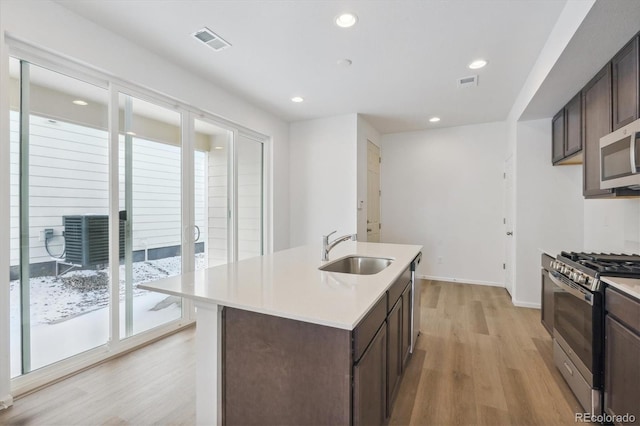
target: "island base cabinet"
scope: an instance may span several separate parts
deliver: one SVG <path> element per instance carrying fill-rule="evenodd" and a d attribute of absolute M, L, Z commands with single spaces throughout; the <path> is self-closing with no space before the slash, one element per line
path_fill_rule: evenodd
<path fill-rule="evenodd" d="M 387 416 L 387 338 L 386 323 L 383 323 L 369 346 L 363 355 L 353 368 L 354 385 L 353 404 L 353 424 L 370 426 L 386 424 Z"/>
<path fill-rule="evenodd" d="M 351 374 L 352 364 L 350 331 L 225 307 L 222 314 L 222 417 L 224 425 L 299 425 L 322 424 L 347 425 L 351 420 Z"/>

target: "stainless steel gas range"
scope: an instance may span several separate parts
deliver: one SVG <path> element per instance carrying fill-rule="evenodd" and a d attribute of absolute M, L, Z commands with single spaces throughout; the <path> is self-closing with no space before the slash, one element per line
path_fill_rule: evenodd
<path fill-rule="evenodd" d="M 640 277 L 640 255 L 626 255 L 562 252 L 551 264 L 550 278 L 554 284 L 554 362 L 584 409 L 594 415 L 602 415 L 604 330 L 604 311 L 603 307 L 604 289 L 599 277 L 605 276 Z"/>

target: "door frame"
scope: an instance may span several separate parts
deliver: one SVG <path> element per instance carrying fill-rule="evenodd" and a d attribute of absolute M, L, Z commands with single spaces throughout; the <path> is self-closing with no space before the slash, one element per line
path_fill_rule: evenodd
<path fill-rule="evenodd" d="M 514 171 L 515 161 L 515 155 L 511 155 L 504 161 L 504 204 L 503 208 L 504 218 L 504 232 L 503 236 L 504 240 L 504 286 L 513 301 L 515 292 L 515 263 L 516 245 L 515 222 L 515 175 Z M 509 231 L 513 235 L 507 235 Z M 510 182 L 511 188 L 508 187 Z"/>

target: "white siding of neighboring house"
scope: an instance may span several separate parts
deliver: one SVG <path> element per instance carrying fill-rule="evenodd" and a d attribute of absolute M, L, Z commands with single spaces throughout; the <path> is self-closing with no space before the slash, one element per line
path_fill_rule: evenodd
<path fill-rule="evenodd" d="M 238 139 L 237 151 L 238 183 L 238 259 L 244 259 L 250 257 L 262 255 L 262 192 L 262 165 L 263 147 L 262 143 L 255 141 L 241 134 Z"/>
<path fill-rule="evenodd" d="M 228 146 L 225 141 L 217 144 L 225 148 L 221 150 L 212 149 L 209 153 L 208 170 L 208 190 L 207 194 L 208 200 L 208 266 L 214 266 L 228 262 L 228 221 L 227 217 L 228 213 Z"/>
<path fill-rule="evenodd" d="M 108 135 L 106 131 L 58 121 L 54 122 L 41 117 L 32 116 L 29 146 L 30 210 L 30 264 L 51 261 L 45 249 L 42 233 L 47 228 L 54 228 L 54 235 L 62 235 L 62 216 L 80 214 L 108 214 Z M 181 239 L 180 146 L 134 138 L 133 159 L 134 163 L 133 174 L 133 249 L 138 250 L 179 245 Z M 18 225 L 19 157 L 18 112 L 11 112 L 11 265 L 19 265 L 19 230 Z M 206 241 L 207 228 L 205 210 L 204 184 L 206 177 L 206 154 L 198 151 L 195 156 L 195 177 L 196 223 L 201 229 L 200 241 Z M 124 206 L 124 155 L 121 150 L 120 161 L 120 180 L 121 206 Z"/>

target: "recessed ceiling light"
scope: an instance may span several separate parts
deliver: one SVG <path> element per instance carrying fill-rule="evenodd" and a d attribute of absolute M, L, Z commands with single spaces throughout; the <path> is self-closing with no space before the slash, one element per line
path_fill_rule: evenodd
<path fill-rule="evenodd" d="M 337 25 L 342 28 L 347 28 L 351 27 L 356 24 L 356 23 L 358 19 L 356 15 L 351 13 L 345 13 L 340 15 L 335 19 L 336 25 Z"/>
<path fill-rule="evenodd" d="M 482 59 L 478 59 L 470 63 L 468 66 L 471 69 L 478 69 L 482 68 L 487 65 L 487 61 Z"/>
<path fill-rule="evenodd" d="M 222 150 L 225 148 L 221 146 L 217 146 L 213 148 L 216 150 Z"/>
<path fill-rule="evenodd" d="M 303 98 L 299 96 L 296 96 L 291 98 L 291 101 L 295 103 L 300 103 L 304 101 L 304 99 Z"/>
<path fill-rule="evenodd" d="M 134 132 L 132 131 L 128 131 L 124 133 L 127 135 L 134 136 L 136 136 L 138 135 Z"/>
<path fill-rule="evenodd" d="M 439 122 L 441 119 L 438 117 L 434 117 L 436 116 L 429 118 L 429 122 L 434 123 Z"/>
<path fill-rule="evenodd" d="M 72 101 L 73 104 L 81 106 L 86 106 L 89 104 L 86 101 L 80 100 L 79 99 L 77 100 Z"/>

